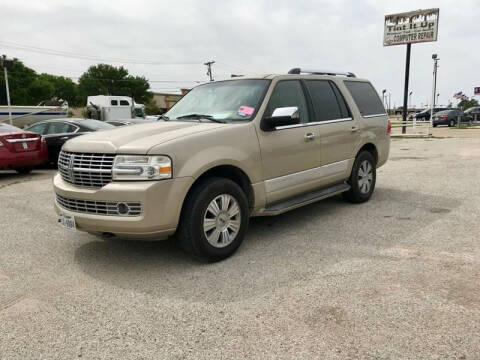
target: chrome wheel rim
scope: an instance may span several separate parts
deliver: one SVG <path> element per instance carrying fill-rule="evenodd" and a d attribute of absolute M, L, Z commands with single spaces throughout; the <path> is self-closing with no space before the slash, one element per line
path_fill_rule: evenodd
<path fill-rule="evenodd" d="M 373 179 L 373 168 L 369 161 L 365 160 L 361 164 L 358 171 L 358 186 L 360 190 L 363 194 L 367 194 L 370 190 L 372 185 Z"/>
<path fill-rule="evenodd" d="M 217 248 L 222 248 L 227 246 L 234 241 L 240 229 L 241 221 L 241 214 L 239 205 L 236 199 L 232 196 L 228 194 L 223 194 L 216 197 L 211 201 L 206 210 L 204 215 L 203 224 L 204 233 L 209 244 Z"/>

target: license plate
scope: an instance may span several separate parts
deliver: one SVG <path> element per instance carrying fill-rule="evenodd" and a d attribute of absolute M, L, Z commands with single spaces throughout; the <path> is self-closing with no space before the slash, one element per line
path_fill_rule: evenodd
<path fill-rule="evenodd" d="M 28 144 L 26 142 L 22 142 L 22 146 L 24 150 L 28 150 Z"/>
<path fill-rule="evenodd" d="M 72 216 L 64 214 L 61 214 L 59 217 L 58 222 L 65 228 L 69 230 L 76 230 L 76 227 L 75 218 Z"/>

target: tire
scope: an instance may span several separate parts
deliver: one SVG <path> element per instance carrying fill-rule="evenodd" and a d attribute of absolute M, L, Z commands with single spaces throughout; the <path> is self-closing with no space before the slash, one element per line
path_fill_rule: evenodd
<path fill-rule="evenodd" d="M 209 262 L 214 262 L 222 260 L 232 255 L 242 243 L 248 228 L 249 218 L 249 208 L 246 196 L 242 189 L 234 182 L 228 179 L 216 177 L 211 177 L 202 181 L 195 186 L 185 200 L 177 232 L 177 239 L 181 247 L 187 252 L 202 260 Z M 217 212 L 215 216 L 213 209 Z"/>
<path fill-rule="evenodd" d="M 34 169 L 31 167 L 18 167 L 20 168 L 15 168 L 15 171 L 20 174 L 25 175 L 23 174 L 28 174 Z"/>
<path fill-rule="evenodd" d="M 434 129 L 436 126 L 437 128 L 437 124 L 433 124 Z"/>
<path fill-rule="evenodd" d="M 455 121 L 454 120 L 450 120 L 449 125 L 447 126 L 452 127 L 456 126 L 455 125 Z"/>
<path fill-rule="evenodd" d="M 369 200 L 374 190 L 376 181 L 376 162 L 374 157 L 369 151 L 363 151 L 357 155 L 353 166 L 351 175 L 348 182 L 351 187 L 350 190 L 342 194 L 345 200 L 352 203 L 362 203 Z"/>

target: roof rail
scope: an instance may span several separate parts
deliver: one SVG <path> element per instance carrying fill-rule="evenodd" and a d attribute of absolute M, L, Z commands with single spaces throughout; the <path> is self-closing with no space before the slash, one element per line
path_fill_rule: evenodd
<path fill-rule="evenodd" d="M 354 73 L 350 72 L 342 72 L 336 71 L 320 70 L 304 69 L 298 68 L 293 68 L 287 72 L 289 73 L 287 74 L 299 74 L 303 73 L 319 75 L 337 75 L 351 77 L 356 77 Z"/>

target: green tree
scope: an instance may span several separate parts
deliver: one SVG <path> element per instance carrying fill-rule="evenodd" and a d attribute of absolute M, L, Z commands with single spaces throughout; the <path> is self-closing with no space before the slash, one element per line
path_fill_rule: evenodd
<path fill-rule="evenodd" d="M 12 68 L 8 70 L 8 74 L 10 97 L 12 105 L 36 105 L 32 98 L 29 89 L 30 87 L 37 77 L 36 72 L 32 69 L 27 67 L 19 59 L 13 59 Z M 6 93 L 3 69 L 0 69 L 0 105 L 7 105 Z"/>
<path fill-rule="evenodd" d="M 161 114 L 164 112 L 162 110 L 152 98 L 146 102 L 145 103 L 145 111 L 146 115 L 156 115 Z"/>
<path fill-rule="evenodd" d="M 60 99 L 66 100 L 70 106 L 76 107 L 84 105 L 81 101 L 78 92 L 78 85 L 69 78 L 42 73 L 38 78 L 47 81 L 53 85 L 54 89 L 54 96 Z"/>
<path fill-rule="evenodd" d="M 466 99 L 468 100 L 463 100 L 459 102 L 458 107 L 459 107 L 464 111 L 472 107 L 479 106 L 479 104 L 477 100 L 475 99 Z"/>
<path fill-rule="evenodd" d="M 55 92 L 55 88 L 53 84 L 49 81 L 45 79 L 38 77 L 28 86 L 27 90 L 28 96 L 29 94 L 30 103 L 36 105 L 42 101 L 50 99 L 54 96 Z"/>
<path fill-rule="evenodd" d="M 85 103 L 87 96 L 98 95 L 116 95 L 133 97 L 137 103 L 146 103 L 154 96 L 148 91 L 149 87 L 148 81 L 143 77 L 129 75 L 128 70 L 121 66 L 117 67 L 106 64 L 98 64 L 89 68 L 79 79 L 79 94 Z"/>

